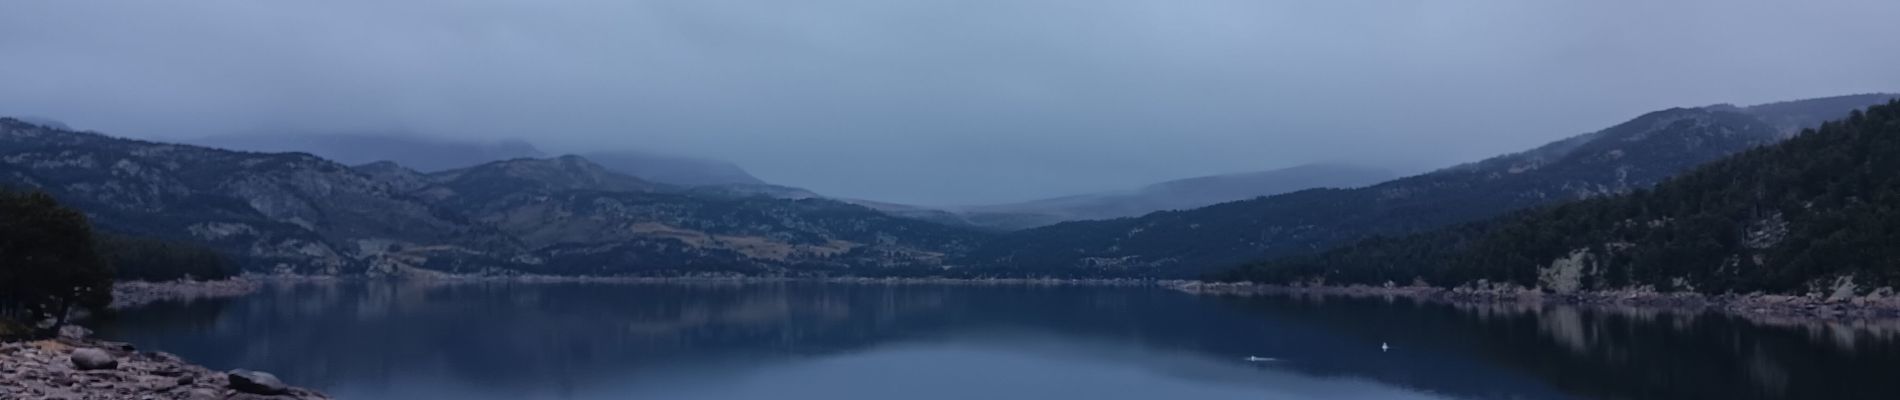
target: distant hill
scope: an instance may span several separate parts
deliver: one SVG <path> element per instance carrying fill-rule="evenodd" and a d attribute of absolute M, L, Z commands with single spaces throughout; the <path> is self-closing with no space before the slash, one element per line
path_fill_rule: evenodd
<path fill-rule="evenodd" d="M 1313 188 L 1354 188 L 1380 182 L 1396 177 L 1392 172 L 1380 169 L 1334 164 L 1314 164 L 1267 171 L 1207 176 L 1162 182 L 1125 192 L 1087 194 L 1008 204 L 956 208 L 971 224 L 1006 229 L 1025 229 L 1067 221 L 1109 219 L 1138 216 L 1157 211 L 1190 209 L 1231 201 L 1243 200 Z"/>
<path fill-rule="evenodd" d="M 820 198 L 792 199 L 759 194 L 767 189 L 702 189 L 660 184 L 615 171 L 578 156 L 511 159 L 434 172 L 418 171 L 393 162 L 371 162 L 352 167 L 305 153 L 262 153 L 126 139 L 0 118 L 0 187 L 43 190 L 84 213 L 103 231 L 203 243 L 251 271 L 315 274 L 401 273 L 420 270 L 472 273 L 511 273 L 676 275 L 702 273 L 782 274 L 787 273 L 886 274 L 892 269 L 932 270 L 986 238 L 981 232 L 891 216 L 860 206 Z"/>
<path fill-rule="evenodd" d="M 471 166 L 494 161 L 521 158 L 546 157 L 544 153 L 529 143 L 518 141 L 486 142 L 464 141 L 398 133 L 327 133 L 323 134 L 253 134 L 213 136 L 187 141 L 188 143 L 217 148 L 261 152 L 301 152 L 349 165 L 358 165 L 381 161 L 392 161 L 409 168 L 431 172 Z"/>
<path fill-rule="evenodd" d="M 358 165 L 387 161 L 423 172 L 435 172 L 512 159 L 548 157 L 546 153 L 527 142 L 516 140 L 485 142 L 460 140 L 396 133 L 363 134 L 328 133 L 324 134 L 260 134 L 212 136 L 188 141 L 193 144 L 210 147 L 262 152 L 302 152 L 350 165 Z M 585 157 L 612 170 L 653 182 L 683 186 L 765 184 L 734 164 L 721 161 L 629 151 L 588 152 Z"/>
<path fill-rule="evenodd" d="M 1225 278 L 1278 282 L 1321 281 L 1332 284 L 1428 283 L 1441 286 L 1467 285 L 1482 280 L 1558 292 L 1646 287 L 1661 290 L 1731 293 L 1767 292 L 1840 296 L 1864 295 L 1874 288 L 1900 286 L 1900 150 L 1900 100 L 1849 116 L 1778 144 L 1752 150 L 1708 164 L 1646 190 L 1537 209 L 1493 220 L 1408 236 L 1375 239 L 1320 254 L 1277 260 L 1226 273 Z"/>
<path fill-rule="evenodd" d="M 584 157 L 610 169 L 656 182 L 685 186 L 741 185 L 763 185 L 768 184 L 736 165 L 722 161 L 628 151 L 584 153 Z"/>
<path fill-rule="evenodd" d="M 25 116 L 17 118 L 17 119 L 24 122 L 61 130 L 75 130 L 63 122 L 51 118 L 39 117 Z"/>
<path fill-rule="evenodd" d="M 1013 233 L 978 249 L 958 263 L 975 267 L 1069 273 L 1080 271 L 1138 275 L 1187 276 L 1262 259 L 1314 253 L 1377 235 L 1401 235 L 1494 217 L 1516 210 L 1554 203 L 1625 193 L 1650 186 L 1700 164 L 1786 138 L 1792 126 L 1846 115 L 1851 109 L 1879 103 L 1895 96 L 1882 94 L 1817 99 L 1741 108 L 1732 106 L 1681 108 L 1652 112 L 1604 130 L 1557 141 L 1531 150 L 1361 188 L 1307 190 L 1189 210 L 1160 212 L 1135 218 L 1071 222 Z"/>

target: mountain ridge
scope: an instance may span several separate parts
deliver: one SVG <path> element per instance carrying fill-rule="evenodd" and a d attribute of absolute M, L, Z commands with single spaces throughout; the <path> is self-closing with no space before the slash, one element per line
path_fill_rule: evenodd
<path fill-rule="evenodd" d="M 1014 203 L 976 206 L 952 207 L 947 209 L 974 225 L 1011 230 L 1028 229 L 1067 221 L 1112 219 L 1138 216 L 1159 211 L 1190 209 L 1221 203 L 1315 188 L 1345 188 L 1362 186 L 1396 178 L 1390 171 L 1344 164 L 1308 164 L 1278 169 L 1191 177 L 1154 183 L 1126 191 L 1087 193 Z"/>
<path fill-rule="evenodd" d="M 209 147 L 261 152 L 303 152 L 350 165 L 359 165 L 388 161 L 422 172 L 434 173 L 471 167 L 492 162 L 526 158 L 557 158 L 526 141 L 515 139 L 484 141 L 460 140 L 405 133 L 265 133 L 205 136 L 184 142 Z M 624 174 L 655 182 L 683 186 L 692 186 L 765 183 L 736 165 L 725 161 L 625 150 L 591 151 L 581 155 L 595 163 Z"/>
<path fill-rule="evenodd" d="M 1611 290 L 1647 290 L 1740 293 L 1758 292 L 1808 294 L 1834 299 L 1863 295 L 1900 283 L 1891 262 L 1900 256 L 1891 244 L 1900 241 L 1891 227 L 1900 225 L 1900 215 L 1891 205 L 1900 203 L 1900 99 L 1811 129 L 1784 142 L 1753 149 L 1706 164 L 1650 188 L 1615 196 L 1526 210 L 1495 219 L 1404 236 L 1376 238 L 1323 253 L 1274 260 L 1223 273 L 1221 278 L 1281 283 L 1370 284 L 1415 282 L 1445 287 L 1511 288 L 1556 293 Z"/>
<path fill-rule="evenodd" d="M 9 118 L 0 119 L 0 183 L 46 191 L 90 215 L 103 230 L 140 236 L 189 238 L 231 255 L 249 270 L 316 274 L 399 273 L 419 269 L 459 273 L 651 274 L 678 275 L 695 273 L 997 276 L 1002 275 L 1179 277 L 1266 258 L 1311 254 L 1370 237 L 1408 234 L 1485 219 L 1539 206 L 1638 191 L 1705 162 L 1785 139 L 1787 128 L 1885 95 L 1860 95 L 1744 107 L 1716 106 L 1659 110 L 1604 129 L 1519 152 L 1363 187 L 1308 189 L 1196 208 L 1097 221 L 1066 222 L 1020 232 L 988 233 L 955 220 L 969 217 L 874 202 L 829 199 L 795 187 L 743 184 L 684 187 L 646 180 L 576 156 L 510 159 L 427 173 L 390 161 L 350 166 L 306 153 L 264 153 L 145 141 L 49 127 Z"/>
<path fill-rule="evenodd" d="M 258 153 L 119 138 L 97 133 L 66 131 L 8 118 L 0 119 L 0 182 L 45 191 L 89 215 L 102 230 L 143 236 L 189 238 L 226 253 L 251 271 L 321 274 L 401 273 L 414 269 L 462 273 L 687 274 L 718 271 L 758 274 L 937 265 L 976 242 L 980 233 L 893 217 L 859 206 L 822 199 L 788 200 L 763 196 L 701 193 L 620 174 L 578 156 L 500 161 L 459 169 L 426 174 L 391 162 L 375 162 L 352 167 L 305 153 Z"/>
<path fill-rule="evenodd" d="M 1100 221 L 1069 222 L 1012 233 L 973 252 L 960 264 L 1000 269 L 1031 269 L 1053 273 L 1082 269 L 1103 269 L 1132 274 L 1184 277 L 1257 260 L 1314 252 L 1376 235 L 1401 234 L 1487 218 L 1533 206 L 1623 192 L 1647 186 L 1695 165 L 1785 138 L 1782 127 L 1731 107 L 1678 108 L 1647 113 L 1606 129 L 1555 141 L 1532 149 L 1355 189 L 1314 189 L 1187 210 L 1158 212 L 1140 217 Z M 1793 104 L 1824 108 L 1894 97 L 1884 94 L 1833 97 L 1778 104 L 1779 109 L 1791 109 Z M 1847 108 L 1831 108 L 1829 112 L 1846 115 Z"/>

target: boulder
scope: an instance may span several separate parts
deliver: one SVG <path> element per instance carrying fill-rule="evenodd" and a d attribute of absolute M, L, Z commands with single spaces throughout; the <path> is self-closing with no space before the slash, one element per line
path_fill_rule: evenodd
<path fill-rule="evenodd" d="M 94 348 L 80 348 L 72 351 L 70 358 L 73 365 L 80 370 L 88 370 L 111 369 L 116 368 L 118 364 L 117 360 L 110 354 L 102 350 Z"/>
<path fill-rule="evenodd" d="M 275 376 L 265 372 L 239 369 L 230 371 L 227 375 L 229 387 L 243 393 L 270 395 L 285 393 L 289 388 Z"/>

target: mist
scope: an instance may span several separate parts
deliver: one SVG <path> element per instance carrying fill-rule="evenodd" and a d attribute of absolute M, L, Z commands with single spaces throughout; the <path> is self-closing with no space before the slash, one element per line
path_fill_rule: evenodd
<path fill-rule="evenodd" d="M 1900 89 L 1900 42 L 1889 32 L 1900 3 L 1888 0 L 1768 1 L 1304 1 L 818 0 L 795 2 L 734 0 L 588 1 L 456 0 L 277 2 L 189 1 L 0 2 L 0 115 L 49 117 L 79 128 L 129 136 L 180 139 L 215 135 L 280 132 L 401 132 L 475 140 L 525 139 L 554 154 L 626 148 L 734 161 L 766 181 L 838 196 L 927 205 L 995 203 L 1132 187 L 1168 179 L 1324 162 L 1359 164 L 1413 172 L 1517 150 L 1615 124 L 1643 112 L 1675 106 L 1762 102 Z"/>

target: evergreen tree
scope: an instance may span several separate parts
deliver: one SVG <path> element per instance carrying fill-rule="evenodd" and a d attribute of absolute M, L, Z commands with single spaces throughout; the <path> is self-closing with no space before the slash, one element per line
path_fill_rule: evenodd
<path fill-rule="evenodd" d="M 0 319 L 28 325 L 51 318 L 55 327 L 64 324 L 73 309 L 103 310 L 111 301 L 112 272 L 103 258 L 95 252 L 91 229 L 84 214 L 62 206 L 49 195 L 41 192 L 23 193 L 0 191 Z"/>

